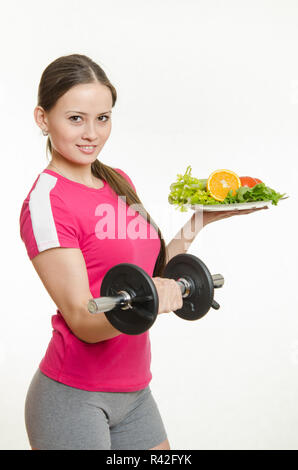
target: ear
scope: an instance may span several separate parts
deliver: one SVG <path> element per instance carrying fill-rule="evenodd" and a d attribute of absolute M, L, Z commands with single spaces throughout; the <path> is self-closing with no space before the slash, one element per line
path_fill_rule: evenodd
<path fill-rule="evenodd" d="M 43 132 L 44 131 L 48 132 L 48 122 L 47 118 L 46 113 L 42 107 L 40 106 L 36 106 L 34 110 L 34 118 L 37 124 L 40 128 Z"/>

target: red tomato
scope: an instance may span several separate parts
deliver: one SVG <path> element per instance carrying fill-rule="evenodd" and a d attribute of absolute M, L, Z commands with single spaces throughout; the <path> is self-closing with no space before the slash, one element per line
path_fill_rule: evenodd
<path fill-rule="evenodd" d="M 247 176 L 242 176 L 244 177 L 240 177 L 241 185 L 243 186 L 254 187 L 257 183 L 255 179 L 256 178 L 254 178 Z"/>
<path fill-rule="evenodd" d="M 257 184 L 262 183 L 262 181 L 260 179 L 247 176 L 242 176 L 244 177 L 240 177 L 241 185 L 243 186 L 247 186 L 251 188 L 255 186 Z"/>
<path fill-rule="evenodd" d="M 259 179 L 257 178 L 253 178 L 256 180 L 257 184 L 261 183 L 263 182 Z"/>

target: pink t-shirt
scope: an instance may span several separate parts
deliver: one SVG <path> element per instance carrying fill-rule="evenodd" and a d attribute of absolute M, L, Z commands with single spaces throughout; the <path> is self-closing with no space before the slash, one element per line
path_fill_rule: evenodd
<path fill-rule="evenodd" d="M 140 266 L 152 277 L 153 272 L 160 248 L 160 241 L 157 231 L 136 211 L 114 192 L 106 181 L 101 189 L 91 188 L 83 184 L 70 180 L 51 170 L 45 169 L 38 176 L 22 205 L 20 216 L 20 235 L 26 247 L 28 256 L 31 260 L 39 253 L 52 247 L 69 247 L 81 249 L 87 269 L 90 290 L 93 297 L 100 297 L 100 289 L 103 278 L 109 269 L 119 263 L 131 263 Z M 151 355 L 149 331 L 139 335 L 131 335 L 121 334 L 116 337 L 96 343 L 86 343 L 77 338 L 68 327 L 58 308 L 52 318 L 52 337 L 45 354 L 39 366 L 41 371 L 50 378 L 70 386 L 90 391 L 127 392 L 141 390 L 148 385 L 152 377 L 150 367 Z M 115 169 L 119 173 L 135 188 L 131 180 L 123 170 Z"/>

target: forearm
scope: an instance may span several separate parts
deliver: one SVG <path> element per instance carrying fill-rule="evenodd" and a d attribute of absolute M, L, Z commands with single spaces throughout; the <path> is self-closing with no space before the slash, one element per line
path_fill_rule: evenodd
<path fill-rule="evenodd" d="M 167 247 L 167 262 L 173 257 L 179 254 L 187 252 L 191 244 L 197 235 L 202 229 L 204 225 L 203 211 L 196 211 L 186 223 L 178 232 L 172 240 L 168 243 Z"/>
<path fill-rule="evenodd" d="M 76 316 L 77 320 L 72 326 L 72 330 L 75 335 L 81 340 L 88 343 L 95 343 L 107 340 L 115 337 L 123 333 L 113 327 L 111 323 L 107 319 L 104 313 L 102 312 L 95 314 L 91 314 L 87 308 L 89 298 L 86 302 L 86 305 L 81 306 L 80 310 L 76 312 Z"/>

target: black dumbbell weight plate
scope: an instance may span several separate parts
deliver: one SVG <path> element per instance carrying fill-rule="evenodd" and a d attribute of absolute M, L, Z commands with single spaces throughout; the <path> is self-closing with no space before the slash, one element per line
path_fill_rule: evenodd
<path fill-rule="evenodd" d="M 100 293 L 101 296 L 113 296 L 117 295 L 119 291 L 125 291 L 136 296 L 136 302 L 132 300 L 131 304 L 132 308 L 122 309 L 121 306 L 117 306 L 112 310 L 105 312 L 106 317 L 113 326 L 120 331 L 126 334 L 133 335 L 137 335 L 142 333 L 149 329 L 153 324 L 157 316 L 159 302 L 156 287 L 151 277 L 140 267 L 136 265 L 128 263 L 120 263 L 109 270 L 102 281 Z"/>
<path fill-rule="evenodd" d="M 196 320 L 201 318 L 210 310 L 214 295 L 214 286 L 212 277 L 207 267 L 200 259 L 193 255 L 189 254 L 181 254 L 172 258 L 166 266 L 163 277 L 177 280 L 180 278 L 184 278 L 192 281 L 193 287 L 191 294 L 187 297 L 183 299 L 183 307 L 174 312 L 176 315 L 186 320 Z"/>

